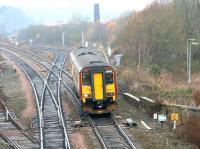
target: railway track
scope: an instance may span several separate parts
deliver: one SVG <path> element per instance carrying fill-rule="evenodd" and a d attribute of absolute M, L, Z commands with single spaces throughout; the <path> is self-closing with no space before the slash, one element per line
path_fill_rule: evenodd
<path fill-rule="evenodd" d="M 116 120 L 112 114 L 108 119 L 108 120 L 111 120 L 111 123 L 101 126 L 103 125 L 97 125 L 103 120 L 99 119 L 95 119 L 89 115 L 85 113 L 81 113 L 85 116 L 93 130 L 103 148 L 105 149 L 110 148 L 127 148 L 136 149 L 136 145 L 132 142 L 123 130 Z M 71 77 L 65 72 L 63 73 L 64 69 L 59 66 L 55 66 L 57 72 L 59 68 L 60 70 L 60 77 L 62 74 L 62 80 L 60 79 L 64 87 L 69 91 L 73 98 L 72 100 L 76 102 L 79 106 L 80 109 L 80 102 L 73 89 L 73 85 L 72 84 L 68 84 L 65 82 L 72 82 Z M 37 60 L 37 62 L 41 64 L 42 63 Z M 51 63 L 47 59 L 46 62 Z M 34 53 L 34 56 L 37 56 L 36 55 Z M 36 57 L 40 57 L 39 58 L 41 57 L 39 56 Z M 44 59 L 45 58 L 41 58 L 42 59 Z"/>
<path fill-rule="evenodd" d="M 52 67 L 52 71 L 51 69 L 45 81 L 43 78 L 30 67 L 20 59 L 13 55 L 11 57 L 22 69 L 29 77 L 31 82 L 32 82 L 32 77 L 39 76 L 39 78 L 43 81 L 41 82 L 40 83 L 40 87 L 39 91 L 42 92 L 38 98 L 38 96 L 36 84 L 32 83 L 35 88 L 37 99 L 38 111 L 40 134 L 40 148 L 70 148 L 70 147 L 66 130 L 65 125 L 65 121 L 63 116 L 61 107 L 58 103 L 59 97 L 60 96 L 59 91 L 60 85 L 56 85 L 59 84 L 60 80 L 55 80 L 52 75 L 52 74 L 56 73 L 54 72 L 55 70 L 53 65 Z M 60 63 L 59 59 L 55 58 L 55 62 L 56 62 Z M 57 84 L 54 84 L 48 85 L 49 82 Z M 37 73 L 36 74 L 31 73 L 33 72 Z M 55 86 L 59 86 L 56 89 Z"/>
<path fill-rule="evenodd" d="M 4 102 L 1 99 L 0 101 L 0 105 L 2 108 L 2 110 L 0 112 L 0 118 L 1 116 L 0 123 L 0 135 L 5 142 L 7 142 L 10 147 L 19 149 L 24 148 L 31 149 L 29 148 L 35 149 L 39 147 L 38 144 L 38 140 L 34 137 L 32 136 L 23 129 L 20 124 L 17 123 L 14 119 L 11 113 L 8 109 Z"/>

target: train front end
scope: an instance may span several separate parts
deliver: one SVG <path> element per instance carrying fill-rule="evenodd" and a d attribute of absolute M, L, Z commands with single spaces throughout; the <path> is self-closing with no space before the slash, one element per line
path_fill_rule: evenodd
<path fill-rule="evenodd" d="M 80 84 L 80 91 L 82 103 L 82 107 L 84 111 L 93 114 L 100 114 L 109 113 L 117 109 L 117 87 L 115 70 L 114 68 L 109 66 L 110 67 L 92 67 L 83 69 L 80 74 Z"/>

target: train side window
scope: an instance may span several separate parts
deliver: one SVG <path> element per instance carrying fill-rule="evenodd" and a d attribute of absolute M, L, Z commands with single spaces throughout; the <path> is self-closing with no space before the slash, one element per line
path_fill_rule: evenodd
<path fill-rule="evenodd" d="M 105 78 L 106 84 L 113 84 L 113 72 L 111 71 L 106 71 L 105 74 Z"/>
<path fill-rule="evenodd" d="M 91 86 L 91 73 L 89 72 L 84 72 L 82 73 L 83 85 L 86 86 Z"/>

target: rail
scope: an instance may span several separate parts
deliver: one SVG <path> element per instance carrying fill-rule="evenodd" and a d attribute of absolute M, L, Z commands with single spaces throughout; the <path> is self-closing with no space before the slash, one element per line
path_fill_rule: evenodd
<path fill-rule="evenodd" d="M 51 64 L 53 63 L 48 60 L 32 52 L 30 52 L 26 50 L 17 48 L 17 47 L 12 46 L 4 44 L 1 43 L 0 45 L 3 46 L 15 49 L 21 51 L 28 53 L 37 57 L 49 63 L 50 64 Z M 59 67 L 56 65 L 55 65 L 57 68 L 61 70 L 67 75 L 71 78 L 72 78 L 71 74 L 70 74 L 63 69 Z"/>
<path fill-rule="evenodd" d="M 130 146 L 131 148 L 136 149 L 136 147 L 134 145 L 125 133 L 117 122 L 114 118 L 115 117 L 112 117 L 114 122 L 115 122 L 116 125 L 118 129 L 121 134 L 125 139 Z M 102 138 L 100 133 L 99 132 L 97 128 L 90 117 L 88 116 L 90 123 L 95 133 L 102 145 L 102 147 L 106 149 L 107 148 Z M 73 96 L 74 97 L 76 97 L 71 89 L 68 85 L 64 83 L 60 77 L 60 75 L 58 76 L 54 73 L 55 76 L 59 78 L 59 82 L 61 81 L 68 90 Z M 60 67 L 56 67 L 58 68 L 62 71 L 60 72 L 64 72 L 62 68 L 61 70 Z M 77 102 L 77 100 L 79 99 L 75 98 Z M 53 73 L 51 69 L 50 71 Z M 45 67 L 48 69 L 50 68 Z M 81 103 L 79 102 L 78 102 L 79 104 Z M 53 65 L 55 64 L 54 62 Z M 59 85 L 60 87 L 60 82 Z"/>
<path fill-rule="evenodd" d="M 40 136 L 40 148 L 43 149 L 43 143 L 42 145 L 43 139 L 43 124 L 41 123 L 42 121 L 42 116 L 41 109 L 39 103 L 39 101 L 37 93 L 35 89 L 35 87 L 33 83 L 29 76 L 26 72 L 17 61 L 13 58 L 12 59 L 21 69 L 26 75 L 28 78 L 30 82 L 32 82 L 31 85 L 34 91 L 34 93 L 36 100 L 38 111 L 39 122 Z M 4 49 L 1 49 L 7 52 L 12 55 L 15 55 L 10 52 Z M 43 80 L 41 76 L 38 74 L 38 76 L 39 76 L 41 80 Z"/>
<path fill-rule="evenodd" d="M 1 99 L 0 101 L 0 105 L 2 105 L 4 110 L 6 111 L 6 120 L 8 121 L 10 117 L 10 119 L 11 121 L 16 128 L 25 136 L 31 141 L 34 143 L 38 142 L 38 140 L 34 137 L 32 136 L 27 132 L 17 123 L 13 117 L 5 104 Z"/>
<path fill-rule="evenodd" d="M 40 143 L 41 149 L 43 149 L 44 145 L 44 139 L 43 128 L 42 130 L 43 126 L 43 120 L 42 111 L 43 103 L 44 93 L 46 89 L 48 89 L 55 105 L 58 113 L 58 116 L 61 121 L 64 132 L 65 140 L 65 144 L 66 148 L 69 148 L 70 149 L 70 146 L 68 136 L 66 130 L 65 124 L 64 123 L 64 119 L 61 113 L 62 113 L 61 107 L 60 107 L 56 101 L 55 97 L 48 84 L 47 81 L 44 81 L 44 87 L 42 95 L 41 104 L 40 102 L 39 110 L 41 114 L 39 115 L 40 129 Z M 50 61 L 49 63 L 53 66 L 52 67 L 51 69 L 47 67 L 43 64 L 42 65 L 49 70 L 49 72 L 46 80 L 48 80 L 50 73 L 55 74 L 53 75 L 57 77 L 58 79 L 59 77 L 59 82 L 61 81 L 60 77 L 54 73 L 52 69 L 53 69 L 54 65 L 55 66 L 59 69 L 62 71 L 60 72 L 64 72 L 62 68 L 61 70 L 58 66 L 55 65 L 57 57 L 56 59 L 55 57 L 55 62 L 54 60 L 53 65 Z M 40 62 L 35 59 L 34 60 L 36 61 L 40 63 Z M 9 52 L 6 50 L 5 50 L 5 51 Z M 39 105 L 38 103 L 37 105 Z"/>
<path fill-rule="evenodd" d="M 70 146 L 69 140 L 69 137 L 67 133 L 66 127 L 66 123 L 62 120 L 64 120 L 63 115 L 64 115 L 62 111 L 61 111 L 60 111 L 62 123 L 64 131 L 65 141 L 65 147 L 67 147 L 67 149 L 68 149 L 72 148 Z M 62 79 L 62 71 L 60 71 L 59 74 L 58 89 L 58 98 L 57 96 L 58 100 L 58 103 L 60 110 L 62 109 L 62 106 L 60 98 L 61 83 Z M 64 56 L 64 61 L 62 66 L 61 67 L 63 70 L 64 66 L 64 65 L 66 61 L 66 56 L 64 53 L 65 58 Z"/>
<path fill-rule="evenodd" d="M 11 141 L 7 135 L 6 137 L 6 134 L 2 131 L 0 129 L 0 134 L 2 137 L 12 148 L 17 149 L 21 149 L 21 148 L 17 143 L 12 141 L 12 139 Z"/>
<path fill-rule="evenodd" d="M 35 86 L 27 73 L 15 59 L 12 59 L 21 69 L 25 74 L 31 83 L 31 84 L 35 97 L 38 111 L 39 123 L 40 136 L 39 134 L 40 137 L 40 148 L 43 149 L 43 144 L 41 142 L 43 142 L 43 126 L 41 122 L 43 121 L 41 121 L 42 117 L 42 114 L 41 109 L 39 104 L 39 100 L 37 92 L 35 88 Z M 43 80 L 41 76 L 38 74 L 38 76 L 39 76 L 41 80 Z"/>
<path fill-rule="evenodd" d="M 113 113 L 111 116 L 111 117 L 117 127 L 119 131 L 125 139 L 132 149 L 136 149 L 136 147 L 129 138 L 123 130 L 114 117 Z"/>

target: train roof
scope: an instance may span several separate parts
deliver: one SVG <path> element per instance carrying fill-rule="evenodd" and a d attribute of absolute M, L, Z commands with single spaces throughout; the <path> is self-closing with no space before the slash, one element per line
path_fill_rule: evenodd
<path fill-rule="evenodd" d="M 71 59 L 78 70 L 79 71 L 80 71 L 85 68 L 90 67 L 104 66 L 108 66 L 112 67 L 107 61 L 105 57 L 104 57 L 100 54 L 99 53 L 97 50 L 85 48 L 86 47 L 83 47 L 79 48 L 75 50 L 71 51 L 70 55 Z"/>

